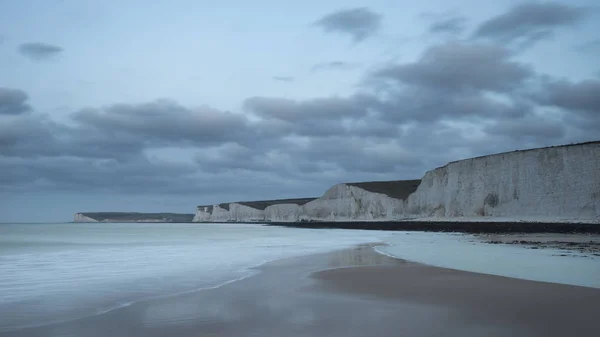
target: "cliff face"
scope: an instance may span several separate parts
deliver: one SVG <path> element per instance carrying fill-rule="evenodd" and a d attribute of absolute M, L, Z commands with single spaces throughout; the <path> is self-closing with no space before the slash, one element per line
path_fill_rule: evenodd
<path fill-rule="evenodd" d="M 383 221 L 433 217 L 449 219 L 463 217 L 503 217 L 518 220 L 587 220 L 600 221 L 600 142 L 581 144 L 504 153 L 453 162 L 426 173 L 422 180 L 338 184 L 334 186 L 318 199 L 294 199 L 271 201 L 235 203 L 199 207 L 193 221 L 206 222 L 257 222 L 340 221 Z"/>
<path fill-rule="evenodd" d="M 74 216 L 74 222 L 191 222 L 194 216 L 193 214 L 163 213 L 146 213 L 124 212 L 91 212 L 87 213 L 76 213 Z"/>
<path fill-rule="evenodd" d="M 193 222 L 256 222 L 267 221 L 273 217 L 280 219 L 289 218 L 292 220 L 280 220 L 283 221 L 297 221 L 298 217 L 294 210 L 304 204 L 311 201 L 315 200 L 315 198 L 303 198 L 299 199 L 285 199 L 247 202 L 238 202 L 213 205 L 198 206 Z"/>
<path fill-rule="evenodd" d="M 98 220 L 91 218 L 81 213 L 77 213 L 75 214 L 74 215 L 74 222 L 98 222 Z"/>
<path fill-rule="evenodd" d="M 427 172 L 416 192 L 409 196 L 407 206 L 408 214 L 420 216 L 453 217 L 468 216 L 516 217 L 525 218 L 600 219 L 600 142 L 587 144 L 521 151 L 469 159 L 450 163 L 443 167 Z"/>
<path fill-rule="evenodd" d="M 340 184 L 333 187 L 324 194 L 324 196 L 303 206 L 299 216 L 299 220 L 326 220 L 337 221 L 360 220 L 387 220 L 400 218 L 404 211 L 404 200 L 390 197 L 384 194 L 371 192 L 358 187 L 347 184 Z"/>
<path fill-rule="evenodd" d="M 223 209 L 222 205 L 206 206 L 199 206 L 194 221 L 203 222 L 287 222 L 312 221 L 391 220 L 401 218 L 405 212 L 405 200 L 396 198 L 383 193 L 378 193 L 366 190 L 365 188 L 372 189 L 375 185 L 387 183 L 404 190 L 415 191 L 418 185 L 418 181 L 405 181 L 345 184 L 339 184 L 332 187 L 320 198 L 294 199 L 237 203 L 228 203 L 228 209 Z M 368 183 L 362 188 L 357 186 Z M 393 194 L 389 190 L 385 193 Z M 263 211 L 262 207 L 266 206 Z"/>

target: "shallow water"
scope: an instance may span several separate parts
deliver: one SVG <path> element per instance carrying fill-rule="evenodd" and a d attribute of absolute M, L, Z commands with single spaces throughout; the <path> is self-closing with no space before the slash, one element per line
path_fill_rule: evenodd
<path fill-rule="evenodd" d="M 96 223 L 66 223 L 62 224 L 0 224 L 0 332 L 31 326 L 37 326 L 101 314 L 139 301 L 216 287 L 258 273 L 252 267 L 283 258 L 333 251 L 366 243 L 384 242 L 389 245 L 376 248 L 383 254 L 436 266 L 534 280 L 580 285 L 600 288 L 600 258 L 554 256 L 561 252 L 550 249 L 533 250 L 513 245 L 490 245 L 471 235 L 415 232 L 396 232 L 326 229 L 303 229 L 241 224 L 163 224 L 141 223 L 116 224 Z"/>
<path fill-rule="evenodd" d="M 571 252 L 568 256 L 560 256 L 564 251 L 550 248 L 544 249 L 529 249 L 523 246 L 516 245 L 490 244 L 482 242 L 480 238 L 474 235 L 445 233 L 398 232 L 384 239 L 389 245 L 376 248 L 379 252 L 412 261 L 435 266 L 488 274 L 531 280 L 600 288 L 600 257 L 591 255 Z"/>
<path fill-rule="evenodd" d="M 78 224 L 0 224 L 0 331 L 70 320 L 109 311 L 141 300 L 214 287 L 255 274 L 250 268 L 277 259 L 341 249 L 363 243 L 377 242 L 385 233 L 358 231 L 298 229 L 235 224 L 220 225 L 204 224 Z"/>

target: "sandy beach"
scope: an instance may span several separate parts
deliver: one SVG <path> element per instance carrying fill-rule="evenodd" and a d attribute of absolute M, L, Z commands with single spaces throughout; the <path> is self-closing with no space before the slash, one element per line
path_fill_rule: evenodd
<path fill-rule="evenodd" d="M 218 288 L 137 303 L 119 309 L 74 321 L 21 330 L 0 332 L 0 336 L 51 336 L 301 336 L 546 336 L 597 336 L 600 326 L 597 314 L 600 310 L 600 289 L 527 281 L 426 266 L 391 258 L 374 252 L 370 245 L 341 251 L 281 260 L 261 266 L 257 275 Z"/>

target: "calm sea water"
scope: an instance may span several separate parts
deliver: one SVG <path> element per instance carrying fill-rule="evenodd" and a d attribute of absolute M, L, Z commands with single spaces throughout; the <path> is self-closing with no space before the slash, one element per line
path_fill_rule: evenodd
<path fill-rule="evenodd" d="M 481 243 L 475 236 L 452 234 L 285 228 L 240 224 L 93 224 L 64 223 L 60 224 L 0 224 L 0 332 L 64 321 L 100 314 L 139 301 L 215 287 L 253 275 L 256 271 L 251 268 L 278 259 L 342 249 L 364 243 L 384 242 L 389 245 L 376 248 L 382 253 L 432 265 L 534 280 L 589 286 L 600 288 L 600 258 L 557 257 L 557 251 L 546 249 L 533 250 L 511 245 L 492 245 Z"/>
<path fill-rule="evenodd" d="M 202 224 L 85 224 L 66 223 L 62 224 L 0 224 L 0 331 L 45 324 L 98 314 L 142 300 L 214 287 L 249 276 L 256 272 L 248 268 L 278 259 L 340 249 L 363 243 L 379 242 L 384 233 L 359 231 L 299 229 L 233 224 L 222 225 Z"/>
<path fill-rule="evenodd" d="M 476 235 L 470 235 L 447 233 L 397 232 L 385 238 L 387 245 L 375 248 L 380 253 L 412 261 L 435 266 L 488 274 L 497 275 L 530 280 L 600 288 L 600 257 L 587 253 L 580 253 L 573 251 L 565 251 L 554 249 L 529 249 L 525 246 L 513 245 L 492 245 L 482 242 Z M 559 256 L 566 252 L 568 256 Z"/>

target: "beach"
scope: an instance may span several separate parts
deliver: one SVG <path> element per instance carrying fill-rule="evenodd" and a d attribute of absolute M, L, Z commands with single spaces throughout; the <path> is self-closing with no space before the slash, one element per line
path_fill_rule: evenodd
<path fill-rule="evenodd" d="M 428 266 L 378 254 L 370 244 L 332 252 L 282 259 L 258 267 L 255 275 L 215 288 L 174 296 L 144 301 L 105 313 L 68 322 L 0 333 L 1 336 L 52 336 L 340 336 L 597 336 L 600 326 L 597 315 L 600 310 L 600 289 L 515 279 Z"/>

